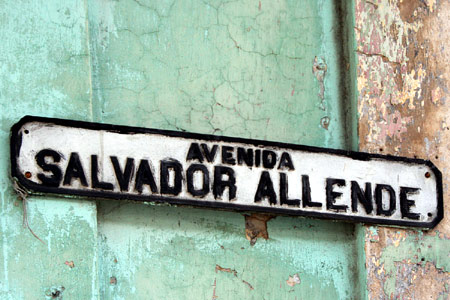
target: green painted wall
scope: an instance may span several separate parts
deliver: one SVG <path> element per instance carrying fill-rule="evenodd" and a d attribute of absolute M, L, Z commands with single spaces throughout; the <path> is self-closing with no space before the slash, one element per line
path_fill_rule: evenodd
<path fill-rule="evenodd" d="M 92 119 L 90 112 L 91 100 L 89 51 L 87 40 L 86 6 L 82 3 L 44 0 L 24 2 L 4 1 L 0 3 L 0 98 L 1 115 L 0 130 L 0 198 L 1 202 L 0 219 L 1 230 L 0 273 L 0 299 L 52 299 L 52 293 L 58 296 L 58 288 L 66 299 L 89 299 L 98 297 L 99 284 L 97 275 L 97 212 L 95 202 L 80 200 L 66 200 L 47 197 L 28 197 L 28 222 L 34 232 L 41 238 L 44 243 L 33 237 L 29 230 L 22 226 L 23 206 L 12 186 L 12 182 L 9 176 L 9 129 L 22 116 L 28 114 L 88 120 Z M 73 261 L 75 267 L 71 268 L 64 263 Z"/>
<path fill-rule="evenodd" d="M 363 249 L 352 224 L 298 218 L 278 217 L 268 222 L 269 240 L 260 239 L 251 247 L 245 236 L 245 219 L 242 214 L 181 207 L 159 206 L 127 202 L 77 200 L 43 197 L 28 197 L 28 222 L 43 244 L 22 226 L 23 205 L 14 192 L 9 174 L 9 128 L 22 116 L 28 114 L 253 138 L 337 148 L 350 148 L 354 145 L 351 88 L 352 69 L 346 57 L 347 46 L 342 40 L 351 21 L 347 20 L 345 8 L 330 0 L 286 1 L 105 1 L 65 2 L 48 0 L 18 3 L 12 1 L 0 3 L 0 82 L 1 124 L 0 138 L 1 238 L 0 282 L 2 299 L 34 299 L 62 297 L 68 299 L 244 299 L 359 299 L 358 282 L 364 282 L 358 267 Z M 297 273 L 301 282 L 291 287 L 286 281 Z"/>
<path fill-rule="evenodd" d="M 353 282 L 357 280 L 353 273 L 355 255 L 353 227 L 349 224 L 279 217 L 268 222 L 269 240 L 258 240 L 254 246 L 250 245 L 244 234 L 244 218 L 240 214 L 228 212 L 216 212 L 191 208 L 158 207 L 147 205 L 130 205 L 111 204 L 105 201 L 100 203 L 98 219 L 99 223 L 100 257 L 100 282 L 104 283 L 101 288 L 101 293 L 105 299 L 212 299 L 214 294 L 220 299 L 351 299 L 355 292 Z M 292 287 L 285 282 L 295 274 L 299 275 L 301 283 Z M 112 277 L 116 278 L 118 284 L 109 284 Z M 217 266 L 231 270 L 229 272 L 217 270 Z"/>

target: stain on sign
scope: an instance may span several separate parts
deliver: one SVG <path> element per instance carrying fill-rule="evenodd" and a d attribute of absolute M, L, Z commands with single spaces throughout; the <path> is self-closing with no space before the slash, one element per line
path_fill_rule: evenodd
<path fill-rule="evenodd" d="M 12 175 L 28 192 L 161 202 L 235 210 L 306 216 L 392 225 L 432 228 L 443 218 L 442 182 L 439 170 L 429 161 L 271 142 L 227 137 L 121 126 L 27 116 L 13 126 L 11 140 Z"/>

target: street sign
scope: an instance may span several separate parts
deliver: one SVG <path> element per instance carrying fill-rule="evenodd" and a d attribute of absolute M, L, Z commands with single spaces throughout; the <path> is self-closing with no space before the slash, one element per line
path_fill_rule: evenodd
<path fill-rule="evenodd" d="M 432 228 L 444 217 L 441 172 L 429 161 L 272 142 L 199 134 L 74 121 L 27 116 L 13 126 L 11 136 L 11 161 L 12 175 L 20 185 L 31 193 L 69 195 L 126 200 L 161 202 L 179 205 L 203 206 L 211 208 L 305 216 L 380 224 Z"/>

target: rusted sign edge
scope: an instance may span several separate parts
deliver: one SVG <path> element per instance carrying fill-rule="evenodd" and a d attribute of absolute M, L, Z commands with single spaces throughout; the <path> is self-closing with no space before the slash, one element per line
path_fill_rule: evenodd
<path fill-rule="evenodd" d="M 106 198 L 120 200 L 129 200 L 160 203 L 168 203 L 176 205 L 184 205 L 236 211 L 246 211 L 295 216 L 299 216 L 373 224 L 414 227 L 429 229 L 433 228 L 443 219 L 444 213 L 443 198 L 442 175 L 438 168 L 430 160 L 367 153 L 309 146 L 286 143 L 266 141 L 242 138 L 164 130 L 80 121 L 36 116 L 24 116 L 21 120 L 12 126 L 10 141 L 11 176 L 24 188 L 31 193 L 44 194 L 53 194 L 65 196 L 80 196 L 94 198 Z M 167 196 L 122 194 L 105 191 L 92 191 L 68 189 L 57 187 L 49 187 L 37 184 L 26 179 L 24 175 L 19 172 L 17 161 L 20 153 L 22 137 L 20 130 L 28 122 L 41 122 L 68 127 L 126 134 L 153 134 L 181 138 L 234 143 L 243 143 L 255 146 L 262 146 L 277 147 L 316 153 L 330 154 L 362 161 L 368 161 L 379 159 L 391 161 L 427 165 L 435 175 L 436 181 L 437 212 L 433 221 L 420 223 L 400 220 L 380 219 L 373 219 L 368 217 L 333 214 L 325 214 L 320 212 L 306 211 L 296 211 L 280 208 L 261 207 L 238 204 L 231 204 L 220 202 L 202 202 L 186 198 L 178 198 Z"/>

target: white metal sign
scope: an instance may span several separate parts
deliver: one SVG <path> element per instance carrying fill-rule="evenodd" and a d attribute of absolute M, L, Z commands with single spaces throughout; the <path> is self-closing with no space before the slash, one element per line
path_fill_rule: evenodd
<path fill-rule="evenodd" d="M 34 117 L 25 117 L 12 128 L 11 145 L 12 175 L 29 192 L 147 201 L 151 201 L 247 211 L 306 216 L 392 225 L 432 228 L 443 218 L 442 189 L 441 173 L 431 162 L 420 160 L 270 142 L 197 134 Z"/>

